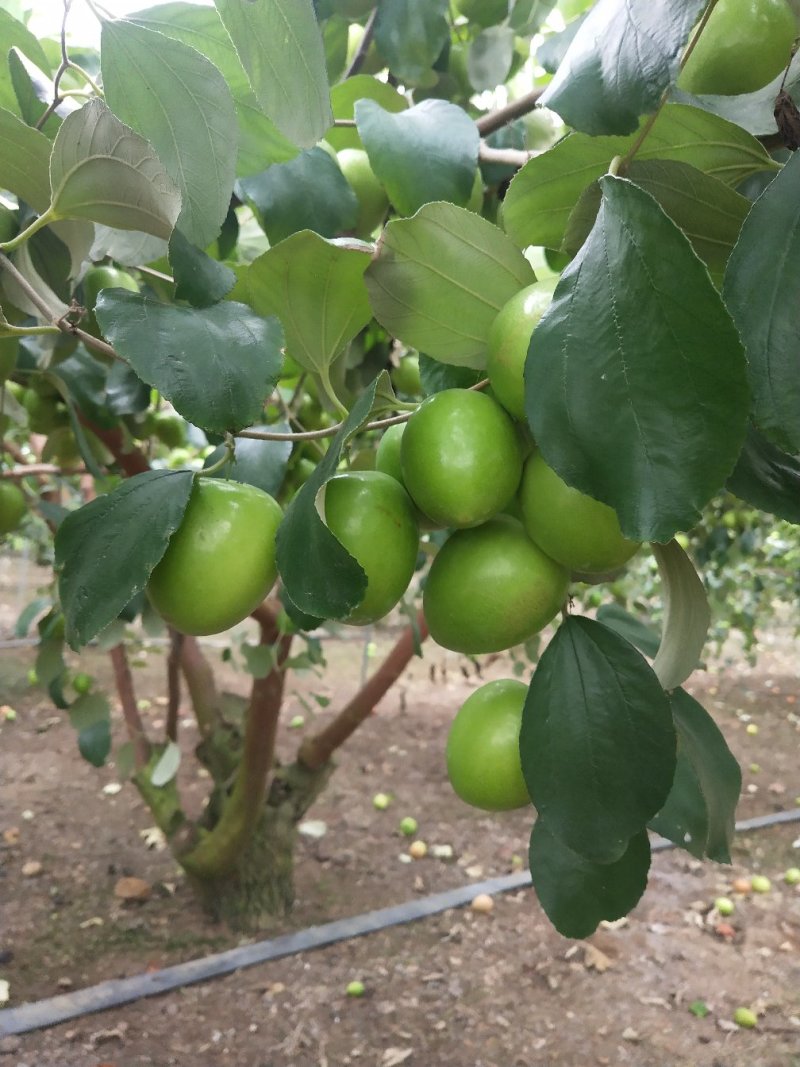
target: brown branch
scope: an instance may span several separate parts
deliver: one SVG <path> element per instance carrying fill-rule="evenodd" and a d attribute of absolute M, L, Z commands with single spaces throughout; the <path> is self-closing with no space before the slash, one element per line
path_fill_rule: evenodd
<path fill-rule="evenodd" d="M 364 33 L 360 43 L 350 65 L 344 73 L 343 78 L 345 80 L 356 74 L 361 68 L 365 59 L 373 38 L 374 31 L 378 8 L 377 3 L 369 17 L 364 29 Z"/>
<path fill-rule="evenodd" d="M 128 478 L 149 470 L 150 466 L 144 454 L 136 448 L 130 450 L 121 427 L 105 428 L 97 425 L 81 415 L 81 421 L 106 447 L 110 451 L 116 462 Z"/>
<path fill-rule="evenodd" d="M 128 734 L 134 748 L 135 767 L 140 770 L 147 766 L 150 756 L 150 746 L 137 705 L 132 677 L 124 645 L 120 643 L 109 650 L 113 667 L 116 686 Z"/>
<path fill-rule="evenodd" d="M 487 113 L 477 120 L 476 124 L 480 134 L 484 137 L 502 128 L 518 118 L 531 112 L 535 107 L 542 94 L 543 89 L 536 89 L 503 107 Z"/>
<path fill-rule="evenodd" d="M 413 628 L 408 626 L 378 669 L 329 725 L 315 736 L 306 738 L 301 744 L 297 757 L 298 762 L 310 770 L 318 770 L 326 764 L 333 754 L 371 713 L 378 703 L 399 678 L 414 655 L 415 647 Z M 416 617 L 421 641 L 428 636 L 427 625 L 421 609 Z"/>
<path fill-rule="evenodd" d="M 211 737 L 220 720 L 220 705 L 213 672 L 195 637 L 185 636 L 181 647 L 181 668 L 185 679 L 200 732 L 203 738 Z"/>
<path fill-rule="evenodd" d="M 62 468 L 56 465 L 48 464 L 28 464 L 0 471 L 0 479 L 21 479 L 30 476 L 36 476 L 57 475 L 64 476 L 81 475 L 86 473 L 85 468 Z"/>
<path fill-rule="evenodd" d="M 183 634 L 169 627 L 170 647 L 167 663 L 168 698 L 166 721 L 166 736 L 169 741 L 177 742 L 178 715 L 180 702 L 180 674 L 182 646 L 185 638 Z"/>

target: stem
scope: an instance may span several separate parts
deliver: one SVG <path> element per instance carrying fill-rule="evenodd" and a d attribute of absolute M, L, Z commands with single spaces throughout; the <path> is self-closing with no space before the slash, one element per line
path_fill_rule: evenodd
<path fill-rule="evenodd" d="M 0 243 L 0 251 L 9 252 L 16 250 L 38 231 L 46 226 L 56 218 L 54 212 L 52 204 L 46 210 L 25 229 L 8 241 Z"/>
<path fill-rule="evenodd" d="M 536 89 L 501 108 L 487 113 L 477 120 L 476 125 L 482 137 L 486 136 L 509 124 L 516 119 L 533 111 L 544 89 Z"/>
<path fill-rule="evenodd" d="M 118 644 L 109 651 L 113 667 L 117 691 L 129 737 L 133 744 L 135 765 L 138 770 L 142 770 L 148 763 L 150 756 L 150 745 L 137 706 L 132 677 L 124 644 Z"/>
<path fill-rule="evenodd" d="M 182 643 L 181 654 L 181 667 L 187 686 L 200 733 L 205 738 L 210 738 L 220 721 L 219 700 L 213 673 L 195 637 L 185 636 Z"/>
<path fill-rule="evenodd" d="M 16 326 L 3 321 L 0 325 L 0 336 L 4 335 L 15 336 L 36 335 L 59 334 L 61 331 L 55 326 L 44 325 L 40 326 L 24 327 Z"/>
<path fill-rule="evenodd" d="M 346 408 L 342 405 L 337 396 L 334 389 L 330 378 L 329 367 L 325 366 L 319 372 L 319 378 L 325 394 L 340 416 L 346 418 L 348 413 Z"/>
<path fill-rule="evenodd" d="M 104 94 L 92 77 L 86 70 L 72 60 L 69 60 L 69 68 L 77 73 L 84 79 L 91 89 L 99 98 L 104 99 Z"/>
<path fill-rule="evenodd" d="M 719 0 L 709 0 L 705 10 L 696 28 L 695 32 L 684 53 L 680 61 L 679 67 L 682 71 L 695 48 L 700 37 L 707 24 L 715 6 Z"/>
<path fill-rule="evenodd" d="M 230 433 L 226 433 L 224 442 L 225 450 L 222 457 L 216 462 L 208 467 L 196 472 L 194 476 L 196 478 L 201 475 L 205 477 L 212 475 L 234 460 L 235 456 L 235 442 L 234 438 Z"/>
<path fill-rule="evenodd" d="M 167 662 L 168 702 L 166 720 L 166 736 L 169 741 L 177 742 L 177 735 L 178 714 L 180 702 L 180 671 L 182 647 L 185 635 L 170 627 L 170 649 Z"/>
<path fill-rule="evenodd" d="M 277 645 L 276 665 L 265 678 L 254 679 L 246 723 L 243 752 L 232 791 L 213 830 L 205 835 L 190 852 L 180 857 L 180 861 L 189 874 L 202 879 L 219 876 L 234 865 L 262 815 L 270 770 L 274 760 L 275 739 L 285 680 L 284 665 L 290 649 L 292 634 L 281 635 L 277 623 L 277 612 L 266 602 L 252 613 L 261 628 L 260 644 L 264 646 Z"/>
<path fill-rule="evenodd" d="M 523 167 L 530 160 L 540 153 L 533 151 L 528 151 L 509 148 L 505 149 L 493 148 L 481 140 L 478 157 L 480 162 L 512 166 L 519 168 Z"/>
<path fill-rule="evenodd" d="M 372 41 L 377 13 L 377 5 L 370 15 L 364 29 L 364 33 L 360 43 L 351 63 L 343 75 L 343 79 L 347 79 L 357 73 L 361 69 Z"/>
<path fill-rule="evenodd" d="M 318 770 L 328 762 L 333 754 L 371 713 L 377 704 L 402 674 L 416 651 L 413 628 L 408 626 L 377 670 L 329 725 L 318 734 L 302 741 L 296 760 L 311 771 Z M 428 629 L 422 610 L 418 614 L 419 639 L 424 640 L 428 635 Z"/>

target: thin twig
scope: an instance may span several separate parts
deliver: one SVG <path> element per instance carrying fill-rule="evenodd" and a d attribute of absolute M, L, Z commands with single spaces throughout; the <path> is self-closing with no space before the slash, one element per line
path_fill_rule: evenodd
<path fill-rule="evenodd" d="M 53 99 L 36 123 L 35 128 L 40 131 L 48 119 L 56 110 L 61 103 L 63 98 L 59 93 L 59 87 L 61 79 L 71 65 L 67 51 L 66 42 L 66 25 L 72 0 L 64 0 L 64 10 L 60 35 L 61 61 L 53 80 Z"/>
<path fill-rule="evenodd" d="M 518 118 L 531 112 L 535 107 L 544 89 L 536 89 L 503 107 L 484 115 L 475 122 L 482 137 L 486 136 L 502 128 Z"/>
<path fill-rule="evenodd" d="M 500 149 L 491 147 L 481 141 L 479 148 L 479 161 L 485 163 L 505 165 L 521 168 L 531 159 L 538 155 L 538 152 L 521 150 L 510 148 Z"/>
<path fill-rule="evenodd" d="M 150 746 L 137 705 L 131 673 L 124 644 L 120 643 L 110 650 L 110 656 L 113 666 L 116 685 L 128 734 L 134 749 L 134 760 L 136 768 L 140 770 L 147 766 L 150 755 Z"/>
<path fill-rule="evenodd" d="M 378 9 L 376 4 L 365 26 L 363 36 L 350 65 L 344 73 L 344 79 L 351 77 L 359 71 L 365 59 L 373 37 L 376 18 Z"/>
<path fill-rule="evenodd" d="M 43 463 L 41 464 L 29 464 L 0 471 L 0 479 L 16 480 L 31 476 L 44 476 L 48 475 L 71 476 L 82 475 L 87 473 L 84 467 L 62 468 L 56 465 Z"/>

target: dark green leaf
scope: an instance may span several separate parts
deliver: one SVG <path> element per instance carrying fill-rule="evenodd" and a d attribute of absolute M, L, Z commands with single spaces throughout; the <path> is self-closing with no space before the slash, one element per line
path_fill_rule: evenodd
<path fill-rule="evenodd" d="M 325 371 L 362 328 L 370 321 L 372 314 L 364 281 L 364 273 L 371 261 L 371 246 L 360 243 L 347 244 L 328 241 L 310 230 L 295 234 L 270 249 L 239 273 L 240 278 L 234 296 L 244 301 L 259 314 L 278 316 L 284 326 L 287 352 L 305 369 L 312 372 Z"/>
<path fill-rule="evenodd" d="M 126 363 L 116 360 L 109 369 L 106 381 L 106 403 L 109 411 L 116 415 L 137 414 L 143 412 L 149 407 L 151 395 L 151 388 L 140 379 L 133 369 Z"/>
<path fill-rule="evenodd" d="M 104 21 L 102 32 L 102 70 L 105 95 L 115 114 L 150 142 L 182 195 L 182 209 L 176 225 L 191 243 L 203 248 L 217 236 L 228 209 L 235 175 L 237 140 L 236 115 L 232 95 L 220 71 L 195 49 L 128 20 Z"/>
<path fill-rule="evenodd" d="M 419 356 L 419 368 L 423 391 L 428 395 L 451 388 L 469 388 L 481 380 L 482 375 L 480 371 L 464 367 L 460 367 L 442 363 L 422 353 Z"/>
<path fill-rule="evenodd" d="M 106 384 L 108 367 L 93 356 L 81 344 L 72 355 L 58 364 L 52 374 L 63 381 L 71 397 L 79 410 L 98 426 L 108 428 L 117 424 L 117 417 L 109 411 L 106 399 Z"/>
<path fill-rule="evenodd" d="M 606 172 L 612 159 L 626 153 L 633 144 L 636 136 L 595 138 L 575 133 L 568 136 L 546 151 L 530 160 L 512 182 L 504 202 L 503 225 L 511 237 L 522 247 L 533 244 L 557 249 L 561 247 L 569 217 L 584 189 Z M 730 122 L 687 105 L 669 104 L 661 112 L 636 157 L 639 163 L 651 159 L 667 159 L 685 163 L 735 188 L 753 174 L 779 169 L 777 165 L 756 139 Z"/>
<path fill-rule="evenodd" d="M 18 113 L 18 105 L 9 67 L 4 59 L 12 48 L 18 49 L 44 71 L 50 71 L 50 65 L 39 41 L 22 22 L 15 18 L 0 6 L 0 54 L 3 58 L 0 68 L 0 107 Z"/>
<path fill-rule="evenodd" d="M 17 48 L 12 48 L 8 55 L 9 70 L 20 113 L 27 126 L 38 128 L 49 137 L 53 137 L 61 124 L 62 118 L 80 106 L 73 98 L 67 97 L 51 112 L 41 128 L 36 125 L 50 105 L 55 95 L 52 80 Z"/>
<path fill-rule="evenodd" d="M 623 854 L 631 837 L 640 831 L 666 800 L 674 776 L 676 741 L 669 703 L 652 668 L 636 649 L 608 627 L 584 617 L 570 616 L 564 621 L 538 662 L 525 703 L 520 738 L 522 769 L 531 799 L 548 828 L 574 852 L 599 863 L 612 863 Z"/>
<path fill-rule="evenodd" d="M 554 74 L 562 62 L 580 27 L 585 20 L 585 16 L 581 16 L 569 23 L 563 31 L 548 35 L 536 50 L 536 59 L 546 72 Z"/>
<path fill-rule="evenodd" d="M 706 270 L 683 235 L 649 195 L 625 179 L 601 178 L 603 201 L 595 226 L 579 254 L 563 272 L 551 305 L 533 335 L 526 367 L 526 410 L 535 438 L 546 460 L 566 482 L 616 509 L 624 534 L 634 540 L 668 541 L 677 530 L 693 527 L 702 508 L 723 483 L 736 462 L 745 433 L 749 401 L 743 354 L 737 333 Z"/>
<path fill-rule="evenodd" d="M 48 637 L 42 636 L 38 646 L 35 664 L 35 669 L 39 684 L 48 688 L 55 681 L 63 677 L 66 671 L 66 666 L 63 656 L 64 643 L 62 637 Z"/>
<path fill-rule="evenodd" d="M 417 84 L 432 67 L 449 38 L 449 26 L 446 18 L 449 0 L 380 0 L 375 27 L 374 38 L 379 51 L 386 60 L 392 73 L 403 81 L 412 84 Z"/>
<path fill-rule="evenodd" d="M 279 597 L 289 619 L 294 626 L 300 631 L 311 631 L 317 629 L 324 620 L 320 617 L 314 616 L 300 611 L 287 594 L 285 587 L 282 584 L 279 590 Z"/>
<path fill-rule="evenodd" d="M 111 748 L 110 725 L 110 709 L 108 701 L 102 693 L 89 693 L 79 696 L 70 707 L 69 712 L 71 724 L 78 734 L 78 746 L 82 757 L 98 768 L 104 764 Z"/>
<path fill-rule="evenodd" d="M 485 366 L 489 330 L 500 309 L 518 291 L 536 280 L 534 273 L 526 258 L 499 229 L 471 211 L 450 204 L 435 203 L 424 206 L 412 219 L 390 221 L 384 232 L 377 256 L 364 275 L 374 315 L 387 330 L 408 345 L 425 352 L 441 362 L 479 369 Z"/>
<path fill-rule="evenodd" d="M 354 193 L 335 161 L 322 148 L 312 148 L 286 163 L 273 165 L 260 174 L 241 180 L 237 186 L 239 193 L 254 209 L 262 227 L 273 245 L 301 230 L 311 230 L 327 238 L 355 228 L 358 215 L 358 202 Z"/>
<path fill-rule="evenodd" d="M 18 617 L 14 627 L 14 636 L 18 638 L 26 637 L 34 620 L 46 609 L 52 609 L 52 602 L 50 597 L 37 597 L 24 608 Z"/>
<path fill-rule="evenodd" d="M 744 445 L 736 466 L 727 483 L 727 488 L 739 498 L 768 513 L 795 524 L 800 524 L 800 460 L 783 452 L 764 438 L 751 424 L 748 428 Z"/>
<path fill-rule="evenodd" d="M 366 574 L 328 529 L 321 519 L 316 507 L 316 497 L 321 487 L 336 473 L 343 447 L 369 417 L 376 393 L 376 381 L 361 394 L 321 461 L 289 505 L 277 535 L 277 560 L 279 573 L 292 603 L 302 614 L 324 618 L 345 618 L 363 598 L 366 588 Z"/>
<path fill-rule="evenodd" d="M 154 387 L 190 422 L 207 431 L 222 433 L 242 429 L 259 419 L 264 401 L 271 391 L 280 372 L 283 337 L 278 320 L 261 318 L 245 305 L 228 301 L 200 310 L 162 304 L 148 297 L 112 288 L 101 292 L 94 310 L 104 334 L 131 365 L 142 380 Z"/>
<path fill-rule="evenodd" d="M 469 199 L 475 176 L 480 138 L 476 125 L 462 109 L 446 101 L 430 99 L 397 114 L 386 111 L 373 100 L 362 100 L 356 103 L 355 112 L 358 131 L 368 155 L 372 168 L 399 214 L 410 215 L 430 201 L 448 201 L 464 206 Z"/>
<path fill-rule="evenodd" d="M 494 26 L 485 30 L 472 41 L 468 52 L 467 63 L 468 76 L 474 89 L 479 92 L 493 90 L 507 79 L 514 54 L 514 33 L 507 27 Z"/>
<path fill-rule="evenodd" d="M 288 441 L 279 441 L 239 438 L 236 440 L 235 460 L 217 472 L 216 476 L 253 485 L 276 497 L 284 479 L 287 465 L 292 449 L 292 443 Z M 255 430 L 287 433 L 291 428 L 285 423 L 278 423 L 269 426 L 259 425 L 248 428 Z M 224 448 L 221 444 L 205 461 L 205 465 L 209 466 L 221 458 Z"/>
<path fill-rule="evenodd" d="M 661 641 L 660 634 L 641 620 L 616 603 L 602 604 L 596 614 L 596 619 L 628 641 L 651 659 L 655 658 Z"/>
<path fill-rule="evenodd" d="M 355 116 L 355 103 L 363 99 L 375 100 L 385 111 L 395 113 L 405 110 L 408 106 L 406 99 L 392 86 L 368 75 L 358 74 L 331 88 L 331 101 L 335 119 L 353 120 Z M 337 152 L 345 148 L 364 148 L 356 127 L 332 127 L 326 134 L 326 140 Z"/>
<path fill-rule="evenodd" d="M 275 0 L 244 3 L 240 0 L 215 0 L 215 5 L 240 58 L 262 110 L 285 136 L 303 149 L 316 145 L 332 122 L 324 48 L 311 0 Z"/>
<path fill-rule="evenodd" d="M 797 288 L 800 281 L 800 157 L 796 153 L 753 205 L 729 262 L 724 285 L 724 299 L 741 337 L 747 354 L 749 378 L 753 394 L 753 421 L 761 432 L 781 448 L 791 453 L 800 452 L 800 380 L 797 373 Z"/>
<path fill-rule="evenodd" d="M 741 771 L 722 734 L 710 714 L 682 688 L 672 695 L 671 702 L 678 739 L 678 756 L 674 783 L 665 805 L 650 823 L 651 828 L 699 858 L 707 857 L 717 862 L 730 863 L 730 848 L 734 832 L 735 813 L 741 789 Z"/>
<path fill-rule="evenodd" d="M 170 240 L 169 257 L 173 275 L 177 286 L 175 295 L 178 299 L 187 301 L 195 307 L 206 307 L 221 300 L 230 292 L 236 280 L 233 270 L 209 256 L 202 250 L 191 244 L 179 230 L 175 230 Z"/>
<path fill-rule="evenodd" d="M 235 103 L 239 134 L 236 173 L 241 177 L 257 173 L 274 162 L 286 162 L 297 154 L 297 147 L 283 136 L 261 110 L 244 69 L 230 38 L 214 8 L 181 2 L 160 4 L 130 16 L 137 24 L 152 29 L 192 47 L 208 58 L 222 73 L 230 89 Z"/>
<path fill-rule="evenodd" d="M 116 618 L 133 596 L 143 590 L 152 571 L 161 559 L 171 536 L 180 524 L 192 489 L 193 475 L 188 471 L 149 471 L 126 480 L 112 492 L 89 503 L 72 513 L 62 522 L 55 539 L 55 564 L 59 574 L 59 592 L 65 616 L 68 642 L 76 650 L 87 643 Z"/>
<path fill-rule="evenodd" d="M 584 938 L 593 933 L 602 920 L 613 921 L 626 915 L 638 902 L 646 888 L 651 856 L 648 835 L 645 830 L 634 836 L 621 856 L 615 862 L 603 864 L 595 863 L 575 853 L 554 835 L 540 816 L 534 825 L 530 845 L 529 858 L 532 882 L 543 909 L 557 930 L 565 937 Z"/>
<path fill-rule="evenodd" d="M 577 32 L 556 74 L 541 96 L 540 104 L 557 112 L 570 127 L 593 135 L 630 133 L 637 129 L 641 116 L 658 108 L 664 90 L 677 76 L 680 58 L 690 31 L 702 12 L 705 0 L 598 0 Z"/>
<path fill-rule="evenodd" d="M 46 209 L 50 201 L 49 162 L 51 147 L 47 137 L 43 133 L 28 126 L 10 111 L 0 107 L 0 142 L 4 146 L 0 156 L 0 186 L 23 200 L 40 213 Z"/>

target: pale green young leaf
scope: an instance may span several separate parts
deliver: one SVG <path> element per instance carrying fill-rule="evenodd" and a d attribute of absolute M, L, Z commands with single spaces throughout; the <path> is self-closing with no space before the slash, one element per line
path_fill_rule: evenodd
<path fill-rule="evenodd" d="M 0 187 L 7 190 L 26 202 L 38 213 L 44 212 L 50 202 L 49 163 L 51 147 L 49 140 L 44 134 L 32 128 L 10 111 L 0 107 L 0 142 L 3 147 L 0 157 Z"/>
<path fill-rule="evenodd" d="M 653 669 L 664 689 L 669 691 L 682 684 L 698 666 L 710 624 L 710 609 L 703 584 L 692 562 L 677 541 L 673 540 L 664 545 L 655 543 L 651 546 L 659 568 L 663 592 L 664 616 L 661 643 L 653 664 Z"/>

